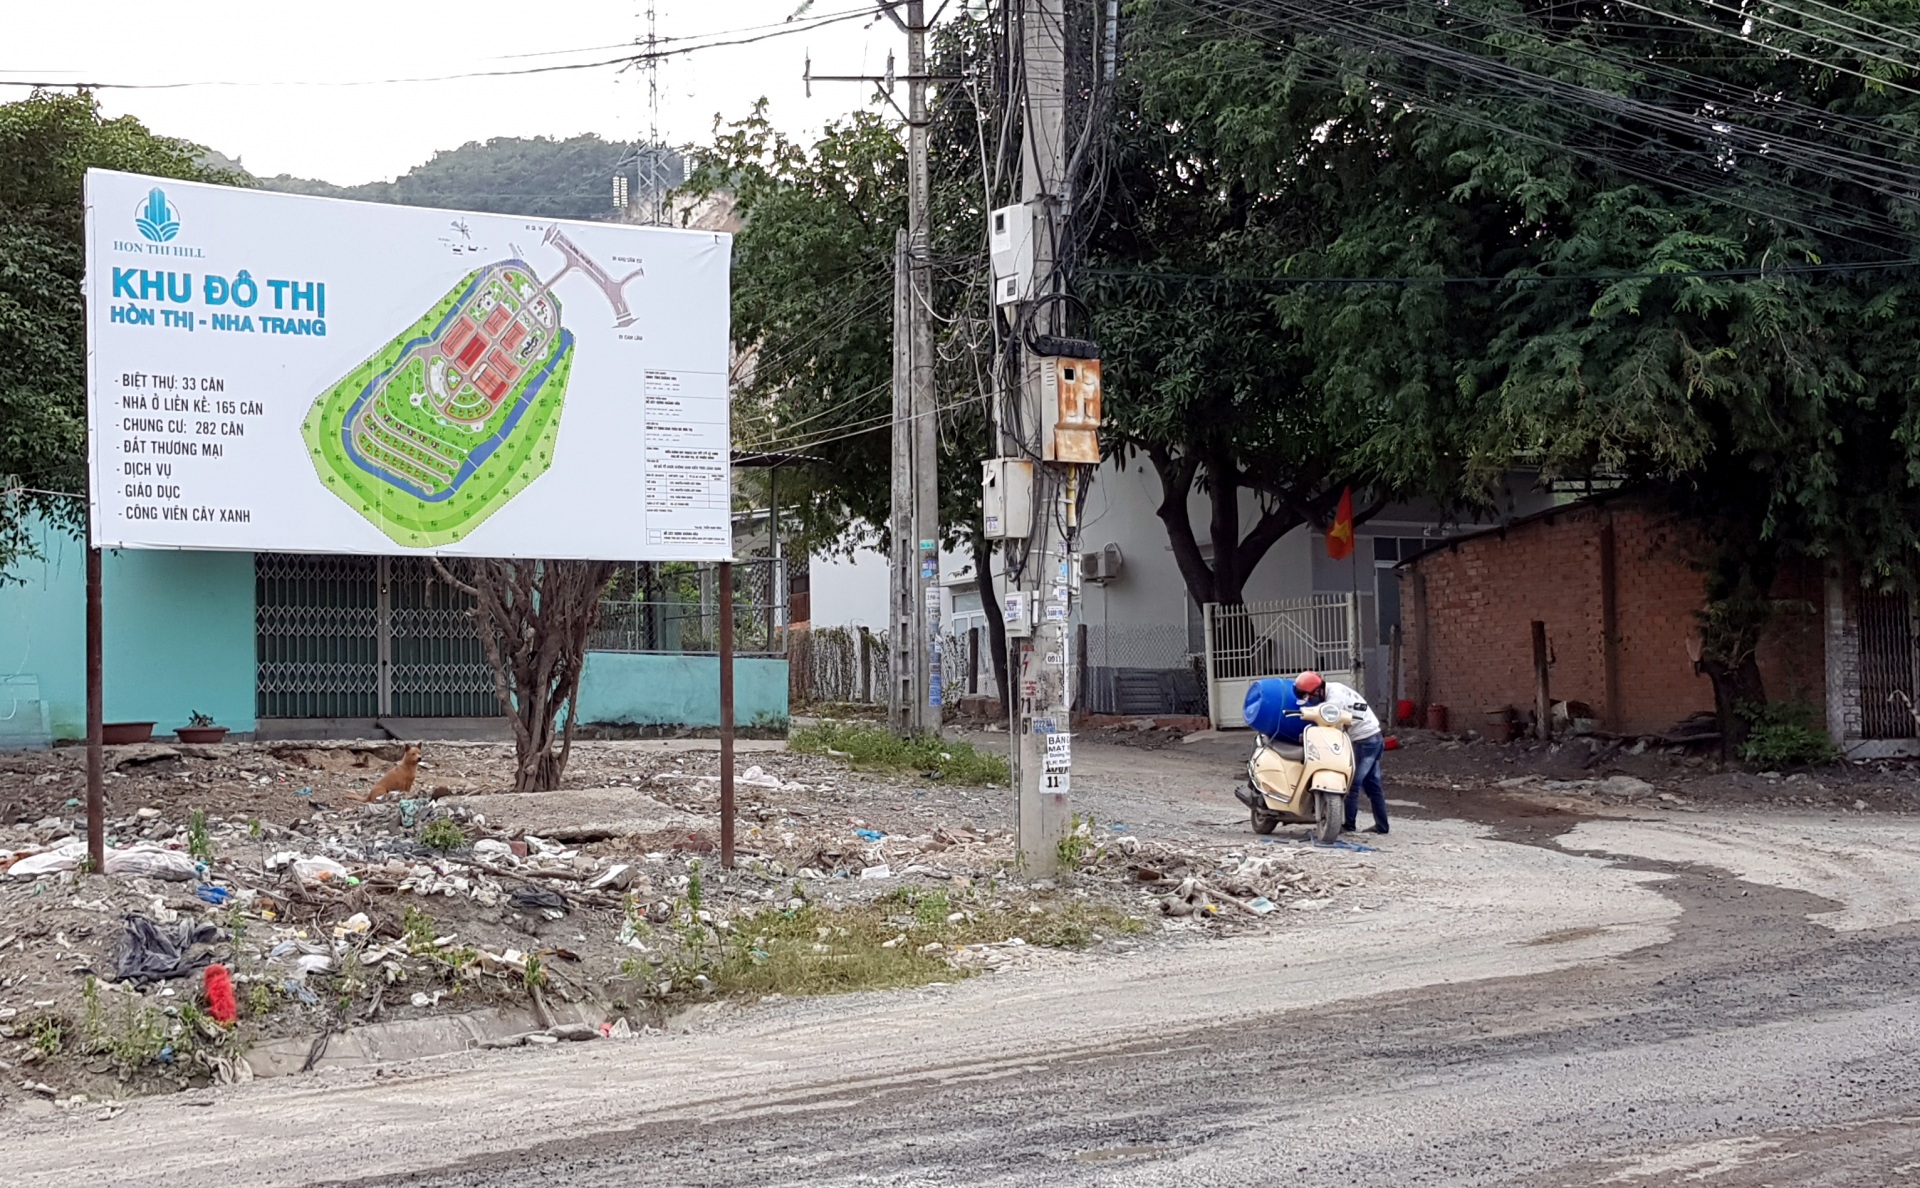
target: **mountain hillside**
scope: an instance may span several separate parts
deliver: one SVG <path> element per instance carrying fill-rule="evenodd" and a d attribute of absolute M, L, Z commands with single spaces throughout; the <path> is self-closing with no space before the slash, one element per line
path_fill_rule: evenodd
<path fill-rule="evenodd" d="M 650 150 L 637 143 L 611 142 L 591 133 L 564 139 L 502 137 L 441 151 L 395 180 L 346 186 L 284 174 L 258 181 L 262 188 L 294 193 L 403 204 L 543 217 L 602 219 L 613 217 L 613 178 L 622 174 L 628 179 L 632 204 L 641 203 L 643 153 L 659 152 L 662 156 L 667 186 L 678 185 L 685 173 L 681 157 L 671 149 Z"/>

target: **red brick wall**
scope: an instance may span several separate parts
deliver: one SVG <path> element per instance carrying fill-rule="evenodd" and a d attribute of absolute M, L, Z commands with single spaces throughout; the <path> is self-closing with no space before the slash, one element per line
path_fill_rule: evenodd
<path fill-rule="evenodd" d="M 1467 539 L 1411 562 L 1401 572 L 1406 688 L 1410 697 L 1448 706 L 1453 730 L 1483 729 L 1487 712 L 1510 706 L 1524 715 L 1535 703 L 1531 622 L 1545 622 L 1551 659 L 1550 684 L 1553 699 L 1583 701 L 1607 719 L 1609 699 L 1602 588 L 1605 529 L 1613 531 L 1618 719 L 1607 726 L 1627 734 L 1659 733 L 1714 704 L 1709 680 L 1694 673 L 1688 645 L 1703 598 L 1703 576 L 1689 565 L 1690 530 L 1654 508 L 1623 499 L 1583 505 Z M 1761 650 L 1762 674 L 1771 697 L 1805 696 L 1819 707 L 1824 690 L 1820 616 L 1784 613 Z M 1796 569 L 1783 577 L 1778 596 L 1819 602 L 1818 574 Z"/>

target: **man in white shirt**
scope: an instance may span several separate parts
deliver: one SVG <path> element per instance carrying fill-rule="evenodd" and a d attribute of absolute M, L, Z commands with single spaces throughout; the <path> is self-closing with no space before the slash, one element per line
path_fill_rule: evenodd
<path fill-rule="evenodd" d="M 1355 753 L 1355 772 L 1345 803 L 1345 831 L 1356 829 L 1359 795 L 1365 790 L 1375 822 L 1370 832 L 1383 835 L 1390 833 L 1382 777 L 1382 763 L 1385 746 L 1383 728 L 1377 716 L 1359 692 L 1344 684 L 1326 681 L 1315 671 L 1300 673 L 1295 682 L 1296 693 L 1303 707 L 1324 702 L 1345 710 L 1352 715 L 1353 722 L 1348 731 Z"/>

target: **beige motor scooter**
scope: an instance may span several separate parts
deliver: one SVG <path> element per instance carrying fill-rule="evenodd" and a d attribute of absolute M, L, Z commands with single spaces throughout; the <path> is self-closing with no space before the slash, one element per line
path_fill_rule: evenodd
<path fill-rule="evenodd" d="M 1307 724 L 1297 747 L 1261 734 L 1249 763 L 1247 788 L 1235 790 L 1237 798 L 1250 807 L 1254 832 L 1269 835 L 1280 823 L 1312 824 L 1314 841 L 1327 844 L 1337 840 L 1344 821 L 1344 802 L 1355 772 L 1354 749 L 1346 731 L 1353 721 L 1352 713 L 1326 703 L 1299 710 Z"/>

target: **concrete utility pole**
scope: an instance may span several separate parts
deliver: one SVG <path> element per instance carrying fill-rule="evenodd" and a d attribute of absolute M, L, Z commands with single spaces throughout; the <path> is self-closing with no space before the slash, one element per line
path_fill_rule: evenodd
<path fill-rule="evenodd" d="M 940 658 L 938 432 L 930 317 L 932 294 L 930 247 L 926 37 L 925 0 L 882 0 L 882 7 L 908 36 L 909 207 L 905 257 L 906 281 L 904 317 L 895 322 L 896 340 L 905 339 L 904 375 L 897 373 L 893 427 L 893 559 L 891 637 L 893 675 L 889 708 L 895 731 L 906 734 L 938 734 L 941 728 L 943 696 Z"/>
<path fill-rule="evenodd" d="M 900 734 L 939 734 L 942 720 L 941 632 L 938 578 L 940 524 L 937 463 L 938 422 L 933 377 L 928 141 L 926 37 L 929 28 L 923 0 L 878 0 L 880 10 L 908 36 L 908 70 L 904 76 L 894 75 L 891 58 L 886 76 L 836 76 L 805 73 L 809 96 L 813 81 L 866 82 L 881 85 L 890 97 L 896 80 L 908 84 L 909 174 L 908 227 L 896 241 L 890 533 L 892 544 L 889 609 L 889 722 Z"/>
<path fill-rule="evenodd" d="M 1015 748 L 1020 853 L 1028 872 L 1049 877 L 1058 867 L 1058 847 L 1070 822 L 1071 694 L 1068 685 L 1072 589 L 1078 584 L 1071 533 L 1077 533 L 1070 466 L 1043 460 L 1034 465 L 1032 533 L 1017 584 L 1022 609 L 1032 626 L 1031 635 L 1017 640 L 1011 669 L 1019 721 Z M 1016 317 L 1035 334 L 1058 334 L 1061 304 L 1051 300 L 1066 208 L 1065 171 L 1066 46 L 1064 0 L 1008 0 L 1018 4 L 1019 73 L 1025 88 L 1021 198 L 1031 213 L 1033 256 L 1029 300 Z M 1020 400 L 1022 434 L 1041 440 L 1048 409 L 1056 402 L 1055 377 L 1043 358 L 1023 349 Z M 1047 442 L 1020 443 L 1022 451 L 1050 455 Z"/>

